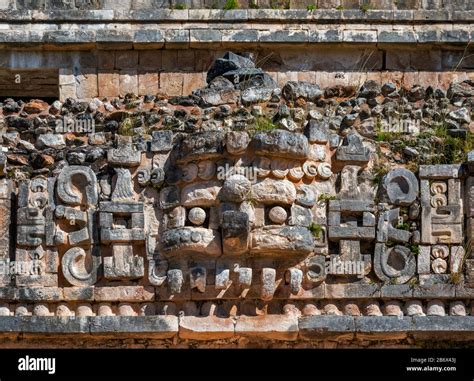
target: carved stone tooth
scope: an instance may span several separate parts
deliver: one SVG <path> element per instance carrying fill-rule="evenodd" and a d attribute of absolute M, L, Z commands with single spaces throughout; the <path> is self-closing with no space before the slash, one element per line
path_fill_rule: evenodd
<path fill-rule="evenodd" d="M 294 268 L 292 268 L 288 270 L 288 274 L 289 280 L 288 278 L 291 293 L 296 295 L 297 294 L 298 294 L 301 288 L 303 277 L 303 273 L 300 269 Z"/>
<path fill-rule="evenodd" d="M 190 285 L 191 289 L 195 288 L 200 292 L 205 292 L 206 287 L 206 283 L 207 273 L 206 268 L 199 266 L 191 268 L 190 269 Z"/>
<path fill-rule="evenodd" d="M 261 278 L 262 283 L 261 296 L 262 300 L 270 300 L 272 299 L 275 292 L 275 290 L 276 270 L 272 268 L 263 268 L 262 271 L 262 280 Z"/>
<path fill-rule="evenodd" d="M 253 274 L 252 268 L 244 267 L 240 267 L 238 270 L 239 276 L 238 280 L 241 287 L 246 288 L 250 288 L 252 282 L 252 278 Z"/>
<path fill-rule="evenodd" d="M 62 270 L 64 275 L 68 282 L 75 286 L 87 286 L 94 285 L 97 280 L 97 272 L 100 262 L 100 257 L 97 252 L 90 253 L 86 253 L 85 250 L 79 247 L 72 247 L 63 255 L 62 262 Z M 87 269 L 87 256 L 91 255 L 91 261 L 92 265 L 90 270 Z"/>
<path fill-rule="evenodd" d="M 148 279 L 151 284 L 155 286 L 160 286 L 164 283 L 167 278 L 168 261 L 164 260 L 159 261 L 152 259 L 149 262 L 148 275 Z"/>
<path fill-rule="evenodd" d="M 167 277 L 170 290 L 171 294 L 177 294 L 181 293 L 182 288 L 184 281 L 182 270 L 178 269 L 172 269 L 167 271 Z"/>
<path fill-rule="evenodd" d="M 215 284 L 215 288 L 218 290 L 226 290 L 230 283 L 230 270 L 227 268 L 217 267 L 216 270 Z"/>

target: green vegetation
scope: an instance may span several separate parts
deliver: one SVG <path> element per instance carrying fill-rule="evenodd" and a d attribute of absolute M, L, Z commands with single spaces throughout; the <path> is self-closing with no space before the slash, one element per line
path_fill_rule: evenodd
<path fill-rule="evenodd" d="M 15 177 L 15 170 L 13 169 L 8 169 L 7 172 L 6 176 L 11 179 Z"/>
<path fill-rule="evenodd" d="M 404 222 L 402 223 L 397 225 L 396 228 L 402 230 L 406 230 L 407 232 L 410 228 L 410 225 L 408 223 Z"/>
<path fill-rule="evenodd" d="M 257 118 L 256 118 L 254 126 L 249 131 L 252 136 L 260 132 L 268 132 L 277 129 L 277 128 L 269 118 L 263 117 L 259 117 Z"/>
<path fill-rule="evenodd" d="M 378 117 L 376 121 L 375 126 L 376 140 L 380 142 L 385 142 L 389 143 L 401 137 L 401 134 L 396 132 L 384 130 L 381 121 L 380 117 Z"/>
<path fill-rule="evenodd" d="M 454 273 L 450 273 L 450 277 L 451 283 L 455 284 L 459 284 L 461 282 L 462 278 L 461 274 L 460 272 L 456 272 Z"/>
<path fill-rule="evenodd" d="M 430 146 L 431 150 L 427 160 L 422 164 L 457 164 L 466 161 L 468 152 L 473 149 L 473 135 L 468 131 L 466 131 L 466 138 L 459 136 L 451 136 L 448 131 L 447 123 L 441 122 L 434 125 L 431 131 L 426 131 L 422 134 L 420 134 L 419 138 L 427 139 L 431 142 Z"/>
<path fill-rule="evenodd" d="M 258 9 L 260 8 L 257 3 L 256 1 L 250 1 L 249 4 L 249 8 L 252 9 Z"/>
<path fill-rule="evenodd" d="M 120 124 L 118 131 L 119 136 L 120 135 L 127 136 L 132 136 L 134 135 L 134 131 L 133 128 L 134 128 L 132 119 L 130 118 L 125 118 Z"/>
<path fill-rule="evenodd" d="M 410 250 L 414 255 L 418 255 L 419 253 L 419 245 L 412 245 L 410 246 Z"/>
<path fill-rule="evenodd" d="M 419 162 L 417 161 L 412 161 L 406 165 L 406 169 L 407 169 L 414 173 L 415 174 L 417 174 L 419 170 Z"/>
<path fill-rule="evenodd" d="M 362 4 L 359 9 L 364 13 L 365 13 L 372 9 L 370 5 L 370 4 L 365 3 L 367 4 Z"/>
<path fill-rule="evenodd" d="M 322 238 L 323 229 L 321 225 L 313 223 L 311 223 L 308 227 L 308 229 L 316 239 L 318 239 Z"/>
<path fill-rule="evenodd" d="M 307 11 L 314 11 L 318 9 L 318 7 L 316 5 L 312 4 L 307 6 Z"/>
<path fill-rule="evenodd" d="M 344 10 L 345 9 L 344 6 L 340 5 L 334 8 L 337 10 Z"/>
<path fill-rule="evenodd" d="M 335 195 L 331 195 L 327 193 L 323 193 L 318 197 L 318 201 L 325 201 L 336 200 L 336 196 Z"/>
<path fill-rule="evenodd" d="M 290 9 L 290 1 L 288 0 L 270 0 L 270 5 L 271 9 Z"/>
<path fill-rule="evenodd" d="M 229 10 L 238 9 L 239 7 L 238 1 L 236 0 L 226 0 L 226 2 L 223 9 L 225 10 Z"/>
<path fill-rule="evenodd" d="M 172 4 L 171 9 L 178 10 L 185 10 L 187 8 L 186 4 L 179 3 L 175 5 L 173 5 Z"/>
<path fill-rule="evenodd" d="M 381 164 L 377 164 L 379 165 L 374 166 L 373 170 L 373 174 L 374 176 L 372 180 L 373 185 L 379 185 L 381 182 L 384 176 L 389 172 L 390 168 L 385 165 Z"/>

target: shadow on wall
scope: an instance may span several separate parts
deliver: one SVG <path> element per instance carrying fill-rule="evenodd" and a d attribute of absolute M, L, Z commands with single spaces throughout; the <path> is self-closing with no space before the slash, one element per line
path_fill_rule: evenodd
<path fill-rule="evenodd" d="M 0 97 L 51 97 L 87 99 L 97 97 L 113 97 L 130 93 L 141 95 L 163 93 L 169 96 L 187 95 L 206 85 L 206 72 L 216 59 L 224 56 L 224 50 L 187 49 L 163 50 L 57 51 L 31 52 L 25 51 L 5 51 L 0 54 L 0 58 L 8 69 L 0 70 Z M 438 87 L 446 89 L 450 82 L 471 79 L 474 72 L 474 54 L 463 46 L 458 49 L 381 49 L 370 47 L 351 48 L 336 46 L 306 48 L 257 49 L 240 53 L 248 55 L 258 68 L 262 68 L 282 88 L 287 81 L 304 80 L 325 87 L 340 85 L 361 86 L 368 78 L 380 82 L 392 81 L 400 86 L 410 87 L 415 84 Z M 21 78 L 20 83 L 15 83 L 18 73 Z"/>

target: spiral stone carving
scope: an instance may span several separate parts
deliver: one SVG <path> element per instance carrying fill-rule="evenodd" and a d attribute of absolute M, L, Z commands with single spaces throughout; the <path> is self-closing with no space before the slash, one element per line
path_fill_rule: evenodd
<path fill-rule="evenodd" d="M 304 173 L 300 163 L 301 162 L 295 161 L 288 163 L 289 173 L 288 171 L 288 176 L 291 180 L 296 182 L 300 180 L 304 177 Z"/>
<path fill-rule="evenodd" d="M 75 286 L 87 286 L 94 285 L 97 280 L 97 270 L 100 263 L 100 257 L 89 254 L 86 253 L 84 249 L 77 247 L 73 247 L 65 253 L 62 259 L 62 267 L 64 276 L 68 282 Z"/>
<path fill-rule="evenodd" d="M 198 177 L 203 180 L 209 180 L 213 178 L 216 172 L 216 167 L 215 163 L 209 160 L 205 160 L 198 163 Z"/>
<path fill-rule="evenodd" d="M 326 163 L 321 163 L 320 165 L 319 163 L 318 169 L 317 169 L 319 177 L 320 177 L 323 179 L 328 179 L 333 175 L 330 164 Z"/>
<path fill-rule="evenodd" d="M 182 180 L 186 182 L 191 182 L 195 180 L 198 175 L 199 169 L 197 165 L 193 163 L 191 163 L 184 167 L 182 171 Z"/>
<path fill-rule="evenodd" d="M 271 172 L 271 161 L 269 158 L 263 157 L 258 157 L 255 161 L 254 163 L 256 167 L 257 176 L 261 178 L 269 176 Z"/>
<path fill-rule="evenodd" d="M 444 259 L 448 257 L 449 255 L 449 250 L 448 246 L 444 245 L 434 245 L 432 248 L 432 254 L 431 254 L 433 258 L 439 258 Z"/>
<path fill-rule="evenodd" d="M 310 161 L 306 161 L 303 165 L 303 171 L 306 177 L 310 179 L 311 179 L 315 178 L 318 174 L 318 165 L 316 162 Z"/>
<path fill-rule="evenodd" d="M 282 159 L 276 159 L 272 160 L 271 165 L 272 175 L 276 177 L 281 179 L 285 178 L 288 173 L 288 163 L 286 160 Z"/>

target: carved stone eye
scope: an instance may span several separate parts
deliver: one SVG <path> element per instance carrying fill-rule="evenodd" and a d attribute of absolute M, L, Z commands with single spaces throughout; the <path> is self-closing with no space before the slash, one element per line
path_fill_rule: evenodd
<path fill-rule="evenodd" d="M 138 183 L 142 186 L 146 186 L 150 180 L 151 176 L 150 177 L 150 172 L 148 169 L 144 168 L 140 169 L 139 169 L 137 173 L 137 179 Z"/>
<path fill-rule="evenodd" d="M 32 204 L 37 207 L 39 208 L 43 208 L 47 203 L 48 202 L 47 197 L 43 194 L 37 194 L 32 196 Z"/>
<path fill-rule="evenodd" d="M 47 180 L 43 178 L 39 177 L 41 178 L 36 178 L 32 180 L 31 179 L 31 183 L 30 188 L 32 192 L 36 193 L 41 192 L 45 192 L 47 188 Z"/>
<path fill-rule="evenodd" d="M 188 216 L 189 221 L 195 225 L 201 225 L 205 222 L 206 218 L 206 214 L 205 210 L 199 207 L 194 207 L 189 211 Z"/>
<path fill-rule="evenodd" d="M 269 212 L 269 219 L 273 222 L 277 224 L 282 224 L 286 221 L 288 216 L 286 210 L 279 206 L 277 206 L 272 208 Z"/>
<path fill-rule="evenodd" d="M 150 180 L 151 184 L 156 186 L 160 185 L 164 182 L 165 174 L 162 168 L 156 168 L 154 169 L 153 169 L 150 176 Z"/>

